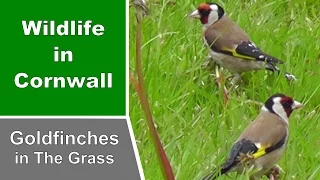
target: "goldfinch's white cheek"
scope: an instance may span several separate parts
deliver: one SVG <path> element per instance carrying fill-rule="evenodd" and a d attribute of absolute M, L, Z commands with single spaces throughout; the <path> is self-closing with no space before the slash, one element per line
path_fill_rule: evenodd
<path fill-rule="evenodd" d="M 216 22 L 219 18 L 218 13 L 217 11 L 211 11 L 209 15 L 207 25 L 209 26 Z"/>
<path fill-rule="evenodd" d="M 214 4 L 212 5 L 210 5 L 211 10 L 214 11 L 218 11 L 218 6 Z"/>
<path fill-rule="evenodd" d="M 287 123 L 288 123 L 288 116 L 281 103 L 280 102 L 281 98 L 279 97 L 277 97 L 273 99 L 274 104 L 273 104 L 272 108 L 275 113 L 279 116 Z"/>

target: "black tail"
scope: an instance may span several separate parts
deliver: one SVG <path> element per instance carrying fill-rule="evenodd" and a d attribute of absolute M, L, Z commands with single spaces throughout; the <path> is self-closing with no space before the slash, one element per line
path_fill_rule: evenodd
<path fill-rule="evenodd" d="M 222 175 L 226 173 L 231 169 L 229 168 L 224 168 L 218 169 L 218 168 L 214 170 L 214 171 L 202 178 L 202 180 L 213 180 Z"/>
<path fill-rule="evenodd" d="M 273 72 L 277 72 L 279 74 L 280 73 L 280 69 L 273 63 L 267 63 L 266 66 L 267 64 L 266 69 Z"/>
<path fill-rule="evenodd" d="M 221 175 L 225 174 L 230 171 L 233 167 L 237 166 L 239 162 L 237 157 L 240 151 L 241 152 L 242 152 L 244 144 L 246 145 L 249 143 L 250 146 L 251 142 L 249 141 L 242 140 L 236 142 L 231 149 L 229 156 L 225 163 L 221 165 L 221 166 L 217 168 L 212 172 L 201 179 L 204 180 L 213 180 L 220 176 Z M 249 151 L 245 149 L 244 148 L 244 153 L 246 153 Z M 244 146 L 247 147 L 249 146 Z"/>
<path fill-rule="evenodd" d="M 264 61 L 268 63 L 277 64 L 282 64 L 285 63 L 281 60 L 272 56 L 265 54 Z"/>

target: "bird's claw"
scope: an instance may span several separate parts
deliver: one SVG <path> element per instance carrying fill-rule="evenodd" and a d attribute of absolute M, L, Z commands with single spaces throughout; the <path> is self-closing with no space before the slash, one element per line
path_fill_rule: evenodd
<path fill-rule="evenodd" d="M 269 180 L 275 180 L 274 176 L 271 174 L 269 178 Z"/>
<path fill-rule="evenodd" d="M 266 175 L 267 176 L 268 176 L 270 180 L 279 180 L 280 178 L 280 171 L 281 171 L 279 166 L 277 165 L 274 166 L 274 167 L 270 169 Z"/>
<path fill-rule="evenodd" d="M 235 75 L 231 75 L 227 77 L 226 78 L 227 81 L 231 81 L 232 79 L 232 77 L 233 79 Z M 234 84 L 232 82 L 229 83 Z"/>

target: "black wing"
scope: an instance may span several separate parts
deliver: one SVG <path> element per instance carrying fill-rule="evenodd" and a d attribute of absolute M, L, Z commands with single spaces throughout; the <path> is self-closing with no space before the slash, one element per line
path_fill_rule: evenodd
<path fill-rule="evenodd" d="M 243 140 L 236 142 L 233 146 L 230 153 L 228 158 L 226 162 L 223 164 L 221 168 L 217 169 L 208 175 L 203 178 L 202 180 L 212 180 L 223 174 L 227 173 L 227 172 L 240 163 L 239 157 L 241 153 L 245 154 L 252 153 L 252 154 L 258 151 L 258 149 L 254 143 L 252 141 L 246 140 L 243 139 Z"/>
<path fill-rule="evenodd" d="M 253 43 L 249 41 L 243 41 L 240 45 L 239 43 L 236 49 L 235 48 L 236 53 L 241 55 L 251 57 L 257 60 L 258 61 L 265 61 L 272 64 L 277 63 L 281 64 L 284 62 L 279 59 L 266 54 L 259 48 Z"/>
<path fill-rule="evenodd" d="M 251 155 L 260 154 L 255 157 L 256 158 L 257 158 L 264 155 L 269 153 L 285 145 L 286 140 L 286 136 L 284 136 L 279 142 L 272 146 L 262 148 L 258 148 L 255 143 L 249 140 L 243 139 L 235 143 L 231 149 L 231 151 L 227 160 L 222 166 L 203 178 L 202 180 L 212 180 L 223 174 L 227 173 L 229 171 L 234 167 L 238 165 L 243 159 L 241 159 L 241 155 Z"/>
<path fill-rule="evenodd" d="M 233 167 L 239 163 L 239 157 L 241 153 L 244 154 L 253 154 L 258 151 L 258 147 L 256 147 L 255 143 L 254 143 L 251 141 L 243 139 L 243 140 L 236 142 L 233 146 L 229 155 L 229 157 L 226 162 L 226 163 L 223 164 L 222 169 L 227 172 L 228 171 Z"/>

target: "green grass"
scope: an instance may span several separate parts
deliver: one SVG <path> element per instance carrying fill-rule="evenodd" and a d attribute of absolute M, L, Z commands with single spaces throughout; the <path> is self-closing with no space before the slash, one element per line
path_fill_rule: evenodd
<path fill-rule="evenodd" d="M 211 72 L 201 67 L 207 54 L 202 41 L 200 21 L 185 17 L 202 1 L 176 0 L 174 5 L 169 5 L 166 0 L 159 3 L 150 0 L 151 15 L 144 20 L 143 29 L 143 64 L 147 89 L 154 118 L 161 138 L 177 179 L 198 179 L 220 164 L 224 162 L 231 146 L 241 132 L 259 112 L 260 106 L 246 101 L 251 100 L 263 102 L 272 94 L 279 92 L 292 96 L 297 100 L 306 104 L 304 108 L 293 113 L 290 119 L 290 139 L 286 153 L 279 163 L 285 172 L 281 179 L 320 179 L 320 69 L 320 22 L 319 15 L 320 1 L 312 0 L 304 2 L 300 0 L 285 1 L 279 0 L 266 0 L 246 1 L 232 0 L 218 1 L 225 9 L 228 14 L 235 21 L 250 35 L 252 40 L 266 52 L 285 61 L 284 65 L 279 66 L 282 70 L 291 72 L 297 76 L 298 81 L 291 85 L 282 77 L 261 71 L 253 73 L 248 84 L 242 84 L 238 95 L 234 93 L 230 95 L 230 101 L 228 107 L 224 106 L 221 94 L 215 85 Z M 130 115 L 146 179 L 161 180 L 162 176 L 143 112 L 138 101 L 137 95 L 131 85 L 130 90 Z M 130 68 L 135 69 L 135 21 L 133 11 L 130 9 Z M 224 175 L 222 179 L 232 179 Z"/>

